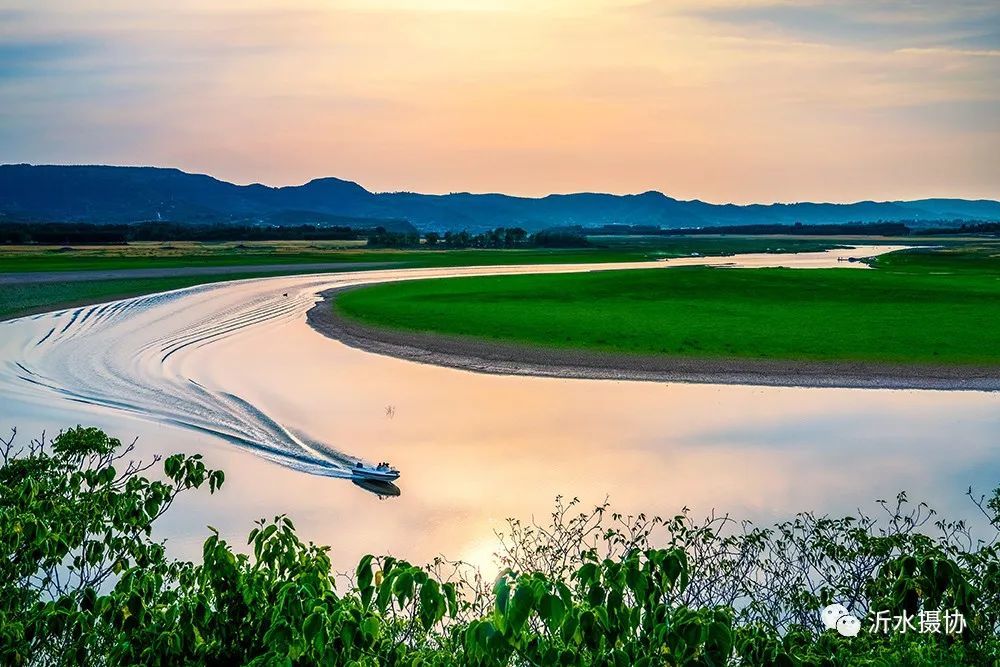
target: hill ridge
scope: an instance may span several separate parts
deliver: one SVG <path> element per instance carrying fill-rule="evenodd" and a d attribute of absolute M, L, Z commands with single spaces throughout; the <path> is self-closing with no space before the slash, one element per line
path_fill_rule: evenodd
<path fill-rule="evenodd" d="M 209 175 L 186 172 L 172 167 L 142 166 L 0 164 L 0 220 L 113 223 L 158 220 L 209 224 L 223 222 L 282 224 L 314 214 L 320 224 L 334 217 L 376 219 L 380 222 L 397 221 L 400 229 L 410 228 L 409 222 L 421 230 L 468 229 L 472 231 L 501 226 L 520 226 L 532 232 L 545 227 L 571 225 L 589 227 L 618 224 L 672 228 L 751 224 L 832 224 L 852 222 L 969 220 L 1000 221 L 1000 202 L 986 199 L 933 198 L 885 201 L 867 200 L 849 203 L 813 202 L 733 204 L 677 199 L 657 190 L 621 195 L 597 192 L 554 193 L 539 197 L 514 196 L 497 192 L 432 194 L 409 192 L 374 192 L 353 181 L 332 176 L 318 177 L 300 185 L 272 186 L 259 183 L 236 185 Z"/>

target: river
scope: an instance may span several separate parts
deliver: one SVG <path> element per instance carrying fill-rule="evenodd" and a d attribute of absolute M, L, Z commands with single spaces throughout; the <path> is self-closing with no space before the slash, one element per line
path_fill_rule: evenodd
<path fill-rule="evenodd" d="M 219 283 L 0 322 L 0 427 L 17 426 L 22 440 L 74 424 L 99 425 L 126 442 L 138 437 L 137 455 L 202 452 L 210 466 L 226 469 L 228 482 L 219 494 L 188 493 L 157 529 L 176 554 L 194 558 L 210 524 L 241 545 L 255 518 L 289 513 L 305 538 L 334 546 L 334 562 L 346 569 L 363 552 L 390 553 L 421 563 L 441 554 L 486 565 L 505 516 L 545 519 L 558 493 L 593 505 L 609 498 L 617 510 L 672 514 L 685 505 L 702 514 L 714 508 L 759 521 L 786 517 L 797 511 L 848 512 L 903 489 L 949 513 L 971 514 L 962 493 L 970 485 L 987 492 L 1000 478 L 1000 394 L 979 392 L 767 387 L 568 379 L 478 374 L 371 354 L 323 337 L 306 325 L 305 314 L 327 288 L 373 282 L 445 276 L 600 270 L 705 263 L 741 266 L 847 267 L 840 257 L 878 254 L 890 246 L 794 255 L 752 255 L 650 263 L 406 269 L 256 279 Z M 398 497 L 378 497 L 343 479 L 355 459 L 390 461 L 402 471 Z"/>

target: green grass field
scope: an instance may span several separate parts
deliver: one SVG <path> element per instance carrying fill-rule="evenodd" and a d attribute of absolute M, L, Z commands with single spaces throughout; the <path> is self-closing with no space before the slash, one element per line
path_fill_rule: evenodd
<path fill-rule="evenodd" d="M 699 267 L 554 275 L 454 278 L 384 284 L 346 292 L 337 298 L 334 306 L 342 314 L 375 326 L 543 346 L 633 354 L 709 358 L 757 358 L 791 360 L 848 360 L 911 363 L 999 365 L 1000 359 L 1000 249 L 997 244 L 936 251 L 909 251 L 880 258 L 874 270 L 715 269 Z"/>
<path fill-rule="evenodd" d="M 810 251 L 834 247 L 838 242 L 823 239 L 711 238 L 613 237 L 593 248 L 573 249 L 465 250 L 385 250 L 360 247 L 357 242 L 327 241 L 304 241 L 203 243 L 183 242 L 74 247 L 32 246 L 0 246 L 0 273 L 17 273 L 160 268 L 164 269 L 213 266 L 248 267 L 246 272 L 213 276 L 178 276 L 136 279 L 85 280 L 60 283 L 29 283 L 0 286 L 0 320 L 47 310 L 133 296 L 210 282 L 271 275 L 287 275 L 295 271 L 268 270 L 269 265 L 288 264 L 387 262 L 400 267 L 436 267 L 511 264 L 646 261 L 692 254 L 720 255 L 744 252 Z"/>
<path fill-rule="evenodd" d="M 200 243 L 186 242 L 64 247 L 46 246 L 0 246 L 0 272 L 68 271 L 251 265 L 339 262 L 393 262 L 401 265 L 427 267 L 505 264 L 639 261 L 689 255 L 694 251 L 707 256 L 749 252 L 797 252 L 832 248 L 840 242 L 821 239 L 777 239 L 765 237 L 599 237 L 592 248 L 569 249 L 467 250 L 398 250 L 361 248 L 357 242 L 307 241 Z"/>

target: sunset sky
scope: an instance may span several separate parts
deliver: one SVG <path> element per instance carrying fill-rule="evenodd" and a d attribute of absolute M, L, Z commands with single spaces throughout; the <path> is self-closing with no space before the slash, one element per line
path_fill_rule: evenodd
<path fill-rule="evenodd" d="M 357 181 L 371 190 L 496 191 L 528 195 L 575 191 L 636 192 L 655 189 L 678 198 L 723 202 L 888 199 L 946 196 L 1000 199 L 1000 2 L 984 1 L 628 0 L 0 0 L 0 162 L 144 164 L 172 166 L 242 183 L 293 184 L 328 175 Z"/>

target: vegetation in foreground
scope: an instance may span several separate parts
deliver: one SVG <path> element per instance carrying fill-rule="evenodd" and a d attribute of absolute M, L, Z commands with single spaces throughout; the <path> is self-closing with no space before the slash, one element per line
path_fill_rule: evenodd
<path fill-rule="evenodd" d="M 0 443 L 0 659 L 4 664 L 385 665 L 985 665 L 1000 661 L 1000 557 L 997 531 L 986 541 L 974 539 L 965 523 L 936 520 L 924 505 L 882 503 L 885 515 L 832 518 L 805 513 L 769 529 L 716 516 L 697 523 L 685 513 L 668 520 L 608 513 L 606 506 L 580 514 L 573 503 L 558 503 L 548 526 L 509 523 L 498 557 L 504 569 L 494 582 L 485 582 L 465 565 L 440 561 L 423 568 L 392 557 L 364 557 L 346 578 L 332 572 L 329 548 L 301 542 L 287 517 L 261 522 L 250 533 L 245 553 L 210 533 L 199 564 L 171 560 L 151 535 L 152 526 L 180 494 L 206 485 L 213 492 L 225 482 L 222 472 L 208 469 L 198 456 L 170 455 L 159 470 L 129 459 L 131 449 L 96 429 L 75 428 L 48 442 Z M 948 611 L 961 614 L 962 626 L 938 631 L 872 632 L 870 619 L 881 610 L 897 615 Z M 819 610 L 838 601 L 863 622 L 862 634 L 850 638 L 822 628 Z M 993 529 L 1000 528 L 1000 488 L 990 500 L 971 498 Z"/>
<path fill-rule="evenodd" d="M 994 244 L 895 253 L 875 259 L 876 270 L 811 270 L 773 269 L 733 270 L 698 267 L 567 274 L 455 278 L 400 282 L 371 286 L 339 294 L 333 305 L 341 314 L 373 326 L 541 346 L 627 354 L 706 358 L 736 358 L 936 364 L 999 365 L 1000 353 L 1000 246 Z"/>

